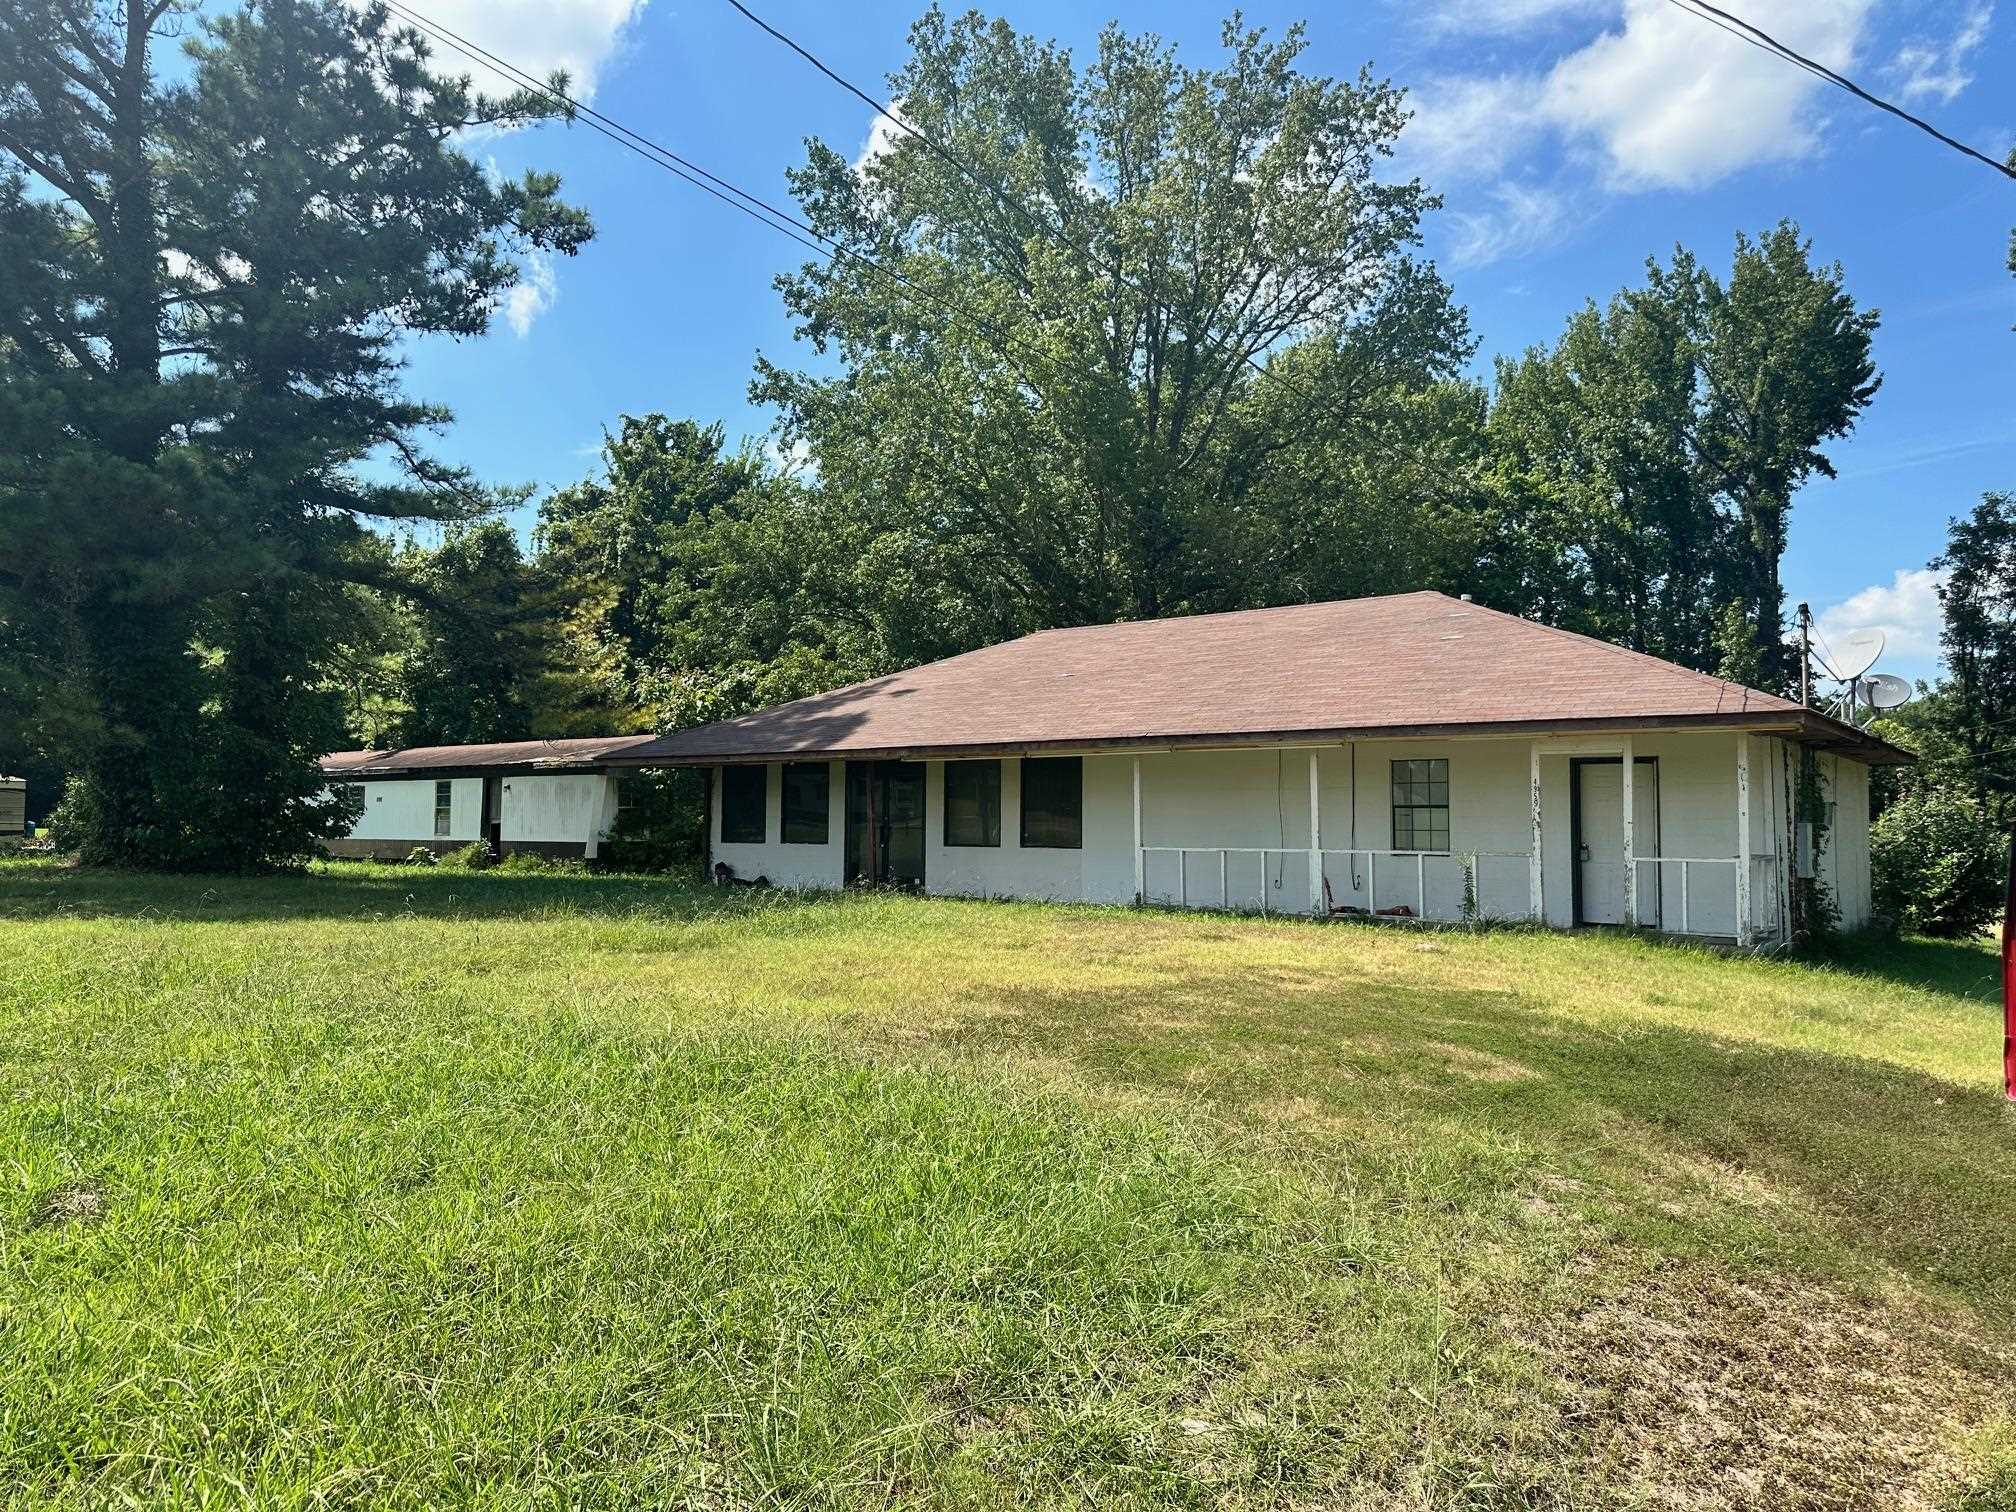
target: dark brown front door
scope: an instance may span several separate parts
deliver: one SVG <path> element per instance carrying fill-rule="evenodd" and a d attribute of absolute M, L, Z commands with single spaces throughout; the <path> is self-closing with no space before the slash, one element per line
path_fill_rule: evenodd
<path fill-rule="evenodd" d="M 925 766 L 914 762 L 848 762 L 847 767 L 847 796 L 845 878 L 847 883 L 922 889 L 925 878 Z"/>

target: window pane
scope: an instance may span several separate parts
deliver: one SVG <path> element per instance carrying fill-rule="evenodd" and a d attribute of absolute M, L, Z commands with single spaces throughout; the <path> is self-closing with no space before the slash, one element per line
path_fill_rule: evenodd
<path fill-rule="evenodd" d="M 722 809 L 721 840 L 725 843 L 763 843 L 766 838 L 766 804 L 767 768 L 759 765 L 726 767 L 722 769 Z"/>
<path fill-rule="evenodd" d="M 945 797 L 944 842 L 947 846 L 998 846 L 1000 842 L 1000 790 L 1001 770 L 999 761 L 961 761 L 947 763 L 945 767 Z"/>
<path fill-rule="evenodd" d="M 435 783 L 434 835 L 438 838 L 449 837 L 452 826 L 452 780 L 440 780 Z"/>
<path fill-rule="evenodd" d="M 782 774 L 782 841 L 788 844 L 826 844 L 829 838 L 830 780 L 827 764 L 822 763 L 786 764 Z"/>
<path fill-rule="evenodd" d="M 1076 757 L 1027 759 L 1022 762 L 1021 845 L 1031 848 L 1080 848 L 1082 844 L 1082 760 Z"/>
<path fill-rule="evenodd" d="M 1447 852 L 1450 848 L 1449 809 L 1449 764 L 1447 758 L 1412 758 L 1392 761 L 1392 848 L 1397 851 Z"/>

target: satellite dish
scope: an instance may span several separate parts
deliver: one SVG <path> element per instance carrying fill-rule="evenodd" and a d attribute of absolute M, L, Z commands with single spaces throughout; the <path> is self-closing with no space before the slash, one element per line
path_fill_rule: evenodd
<path fill-rule="evenodd" d="M 1908 702 L 1913 695 L 1913 687 L 1905 678 L 1885 673 L 1878 673 L 1869 676 L 1862 681 L 1859 691 L 1861 701 L 1871 708 L 1880 711 L 1894 709 Z"/>
<path fill-rule="evenodd" d="M 1852 631 L 1843 636 L 1833 651 L 1830 669 L 1835 679 L 1846 682 L 1862 677 L 1876 661 L 1885 647 L 1885 635 L 1880 629 L 1866 628 Z"/>

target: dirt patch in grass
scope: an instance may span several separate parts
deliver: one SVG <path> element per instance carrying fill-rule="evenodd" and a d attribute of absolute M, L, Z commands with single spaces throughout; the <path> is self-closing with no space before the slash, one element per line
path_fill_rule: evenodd
<path fill-rule="evenodd" d="M 92 1185 L 79 1182 L 57 1186 L 42 1194 L 33 1204 L 30 1223 L 35 1227 L 50 1227 L 96 1222 L 104 1213 L 104 1201 L 101 1193 Z"/>
<path fill-rule="evenodd" d="M 1552 1473 L 1569 1464 L 1578 1489 L 1613 1488 L 1620 1501 L 1673 1509 L 1934 1509 L 1967 1493 L 1969 1436 L 2008 1411 L 2010 1372 L 2016 1356 L 2005 1344 L 1972 1340 L 1904 1295 L 1865 1299 L 1784 1275 L 1739 1279 L 1676 1264 L 1618 1287 L 1600 1283 L 1620 1268 L 1585 1254 L 1573 1268 L 1577 1284 L 1597 1283 L 1577 1307 L 1523 1333 L 1545 1356 L 1547 1376 L 1559 1393 L 1559 1433 L 1580 1445 L 1556 1444 Z"/>

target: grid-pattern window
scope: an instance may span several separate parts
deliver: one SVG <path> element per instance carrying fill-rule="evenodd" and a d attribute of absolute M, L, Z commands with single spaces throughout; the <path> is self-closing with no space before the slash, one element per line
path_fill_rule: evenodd
<path fill-rule="evenodd" d="M 438 838 L 450 837 L 452 829 L 452 807 L 453 785 L 452 780 L 436 780 L 434 787 L 434 836 Z"/>
<path fill-rule="evenodd" d="M 1001 763 L 997 760 L 947 762 L 945 766 L 944 797 L 944 845 L 972 847 L 999 847 L 1001 838 Z"/>
<path fill-rule="evenodd" d="M 766 808 L 767 768 L 761 765 L 737 765 L 722 768 L 722 803 L 721 840 L 725 843 L 762 843 L 766 840 L 767 820 Z"/>
<path fill-rule="evenodd" d="M 1444 758 L 1394 760 L 1392 766 L 1393 849 L 1400 851 L 1446 852 L 1450 849 L 1448 760 Z"/>
<path fill-rule="evenodd" d="M 1021 845 L 1026 848 L 1082 848 L 1082 758 L 1075 757 L 1060 758 L 1028 758 L 1021 761 Z"/>
<path fill-rule="evenodd" d="M 798 763 L 784 765 L 782 772 L 782 841 L 788 844 L 825 844 L 829 841 L 830 776 L 826 763 Z"/>

